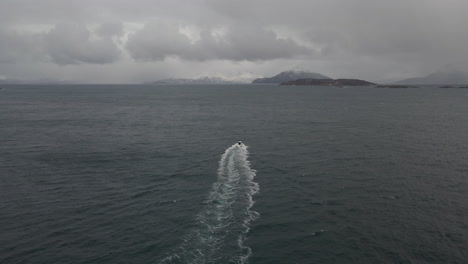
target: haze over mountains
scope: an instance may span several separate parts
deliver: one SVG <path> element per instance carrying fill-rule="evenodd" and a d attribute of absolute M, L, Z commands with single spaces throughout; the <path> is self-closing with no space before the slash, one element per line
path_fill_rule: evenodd
<path fill-rule="evenodd" d="M 468 84 L 468 73 L 456 69 L 452 67 L 447 66 L 442 69 L 423 77 L 411 78 L 395 82 L 397 84 L 414 84 L 429 85 L 452 84 Z M 322 83 L 332 83 L 333 79 L 331 77 L 318 73 L 305 70 L 288 70 L 279 73 L 271 77 L 266 77 L 254 79 L 251 83 L 254 84 L 278 84 L 297 81 L 298 80 L 323 80 Z M 151 84 L 162 85 L 179 85 L 200 84 L 200 85 L 207 84 L 231 84 L 242 83 L 246 84 L 245 80 L 243 81 L 228 80 L 220 77 L 212 77 L 207 76 L 196 79 L 178 78 L 165 79 L 149 83 Z M 311 83 L 318 83 L 315 81 L 308 81 Z M 345 79 L 337 79 L 340 80 L 347 80 Z"/>
<path fill-rule="evenodd" d="M 186 78 L 174 78 L 164 79 L 149 83 L 147 84 L 164 85 L 210 85 L 231 84 L 238 84 L 242 82 L 237 82 L 224 79 L 220 77 L 214 77 L 207 76 L 203 77 L 194 79 Z"/>
<path fill-rule="evenodd" d="M 430 85 L 453 84 L 468 84 L 468 73 L 466 72 L 460 71 L 451 67 L 446 67 L 442 69 L 423 77 L 410 78 L 406 79 L 396 82 L 396 83 L 401 84 L 426 84 Z"/>
<path fill-rule="evenodd" d="M 226 76 L 218 74 L 213 74 L 213 76 L 205 76 L 198 78 L 171 78 L 163 79 L 151 82 L 146 82 L 143 84 L 164 85 L 214 85 L 237 84 L 279 84 L 289 82 L 293 82 L 300 79 L 319 80 L 334 80 L 331 77 L 318 73 L 305 70 L 287 70 L 270 77 L 257 78 L 250 82 L 254 78 L 258 76 L 250 73 L 246 76 Z M 373 82 L 391 84 L 389 83 L 415 85 L 433 85 L 456 84 L 468 84 L 468 73 L 449 66 L 445 67 L 426 76 L 420 77 L 410 78 L 398 81 L 383 82 L 375 81 Z M 50 79 L 30 80 L 24 80 L 0 78 L 0 84 L 27 84 L 50 85 L 73 84 L 86 84 L 86 82 L 67 81 Z"/>
<path fill-rule="evenodd" d="M 27 85 L 31 84 L 40 85 L 55 85 L 72 84 L 76 84 L 76 82 L 59 80 L 51 79 L 28 80 L 8 79 L 1 79 L 0 77 L 0 84 L 3 85 Z"/>
<path fill-rule="evenodd" d="M 321 74 L 303 70 L 290 70 L 288 71 L 284 71 L 272 77 L 260 78 L 256 79 L 251 82 L 254 84 L 277 84 L 285 82 L 292 81 L 300 79 L 332 79 L 329 77 Z"/>
<path fill-rule="evenodd" d="M 284 71 L 272 77 L 258 78 L 252 81 L 253 84 L 278 84 L 289 81 L 293 81 L 299 79 L 332 79 L 329 77 L 321 74 L 308 71 L 304 70 L 287 70 L 289 71 Z M 150 82 L 149 84 L 164 85 L 175 85 L 210 84 L 230 84 L 251 83 L 244 80 L 230 80 L 220 77 L 216 77 L 206 76 L 199 78 L 172 78 L 159 80 L 154 82 Z"/>

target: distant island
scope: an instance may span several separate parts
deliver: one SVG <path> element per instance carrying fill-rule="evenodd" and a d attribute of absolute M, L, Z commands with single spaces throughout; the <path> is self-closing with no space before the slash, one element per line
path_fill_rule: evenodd
<path fill-rule="evenodd" d="M 464 84 L 468 84 L 468 73 L 454 69 L 453 67 L 447 66 L 442 69 L 423 77 L 412 78 L 406 79 L 396 82 L 396 84 L 412 84 L 439 85 L 445 85 Z"/>
<path fill-rule="evenodd" d="M 316 86 L 374 86 L 377 84 L 366 81 L 357 79 L 314 79 L 308 78 L 306 79 L 298 79 L 293 81 L 289 81 L 281 83 L 281 85 L 295 85 Z"/>
<path fill-rule="evenodd" d="M 453 86 L 441 86 L 438 88 L 468 88 L 468 86 L 457 86 L 459 87 Z"/>
<path fill-rule="evenodd" d="M 197 79 L 181 78 L 173 78 L 160 80 L 153 82 L 147 83 L 145 84 L 162 85 L 210 85 L 231 84 L 240 84 L 240 82 L 229 81 L 219 77 L 210 77 L 206 76 Z"/>
<path fill-rule="evenodd" d="M 376 85 L 375 88 L 420 88 L 416 86 L 402 85 Z"/>
<path fill-rule="evenodd" d="M 137 83 L 145 85 L 233 85 L 245 84 L 289 85 L 320 86 L 371 86 L 377 88 L 417 88 L 427 86 L 433 86 L 441 88 L 468 88 L 468 72 L 459 71 L 447 65 L 446 67 L 423 77 L 411 78 L 395 82 L 395 79 L 371 82 L 359 79 L 341 78 L 337 79 L 333 79 L 322 74 L 305 70 L 289 70 L 283 71 L 271 77 L 258 78 L 250 81 L 260 75 L 250 73 L 246 74 L 239 74 L 235 76 L 219 77 L 217 76 L 226 76 L 222 73 L 215 73 L 198 78 L 168 78 Z M 15 79 L 0 75 L 0 85 L 63 85 L 92 84 L 87 82 L 81 83 L 80 82 L 54 79 Z"/>
<path fill-rule="evenodd" d="M 256 79 L 252 81 L 252 84 L 279 84 L 290 81 L 294 81 L 300 79 L 331 79 L 330 77 L 317 73 L 307 71 L 303 70 L 292 70 L 288 71 L 284 71 L 272 77 L 260 78 Z"/>

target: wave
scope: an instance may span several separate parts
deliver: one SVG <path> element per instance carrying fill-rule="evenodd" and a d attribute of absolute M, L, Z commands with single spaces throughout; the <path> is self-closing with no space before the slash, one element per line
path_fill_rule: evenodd
<path fill-rule="evenodd" d="M 252 252 L 250 248 L 244 245 L 251 221 L 259 217 L 257 212 L 250 210 L 254 203 L 253 196 L 259 189 L 259 185 L 254 181 L 255 171 L 250 168 L 247 146 L 236 144 L 226 149 L 219 162 L 218 177 L 211 189 L 206 207 L 197 215 L 195 226 L 184 239 L 180 246 L 170 255 L 163 259 L 160 263 L 164 264 L 173 263 L 248 263 L 248 259 Z"/>

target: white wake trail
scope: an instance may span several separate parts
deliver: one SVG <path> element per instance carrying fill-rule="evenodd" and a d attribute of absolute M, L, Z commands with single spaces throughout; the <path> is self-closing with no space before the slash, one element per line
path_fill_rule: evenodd
<path fill-rule="evenodd" d="M 218 177 L 208 197 L 207 206 L 196 216 L 196 226 L 185 238 L 181 245 L 172 254 L 161 261 L 163 263 L 247 263 L 252 250 L 244 244 L 249 228 L 250 222 L 260 216 L 257 212 L 250 210 L 254 203 L 253 196 L 259 189 L 259 185 L 254 182 L 255 171 L 250 168 L 247 146 L 235 144 L 227 149 L 219 161 Z"/>

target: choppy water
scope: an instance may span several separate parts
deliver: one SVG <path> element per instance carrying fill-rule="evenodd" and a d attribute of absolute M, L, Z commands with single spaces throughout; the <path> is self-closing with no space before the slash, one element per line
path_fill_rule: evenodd
<path fill-rule="evenodd" d="M 8 86 L 0 92 L 0 263 L 321 263 L 465 263 L 468 258 L 468 90 L 424 88 L 419 89 L 325 88 L 266 86 L 153 87 L 149 86 Z M 241 139 L 249 148 L 230 146 Z"/>

